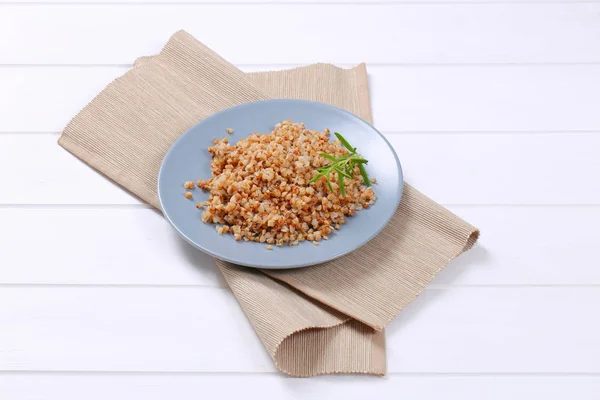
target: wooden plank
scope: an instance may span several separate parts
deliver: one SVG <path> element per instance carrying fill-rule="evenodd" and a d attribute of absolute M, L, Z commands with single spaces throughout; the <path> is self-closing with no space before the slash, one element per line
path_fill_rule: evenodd
<path fill-rule="evenodd" d="M 114 374 L 38 373 L 17 374 L 0 376 L 0 391 L 11 400 L 56 398 L 63 400 L 129 400 L 133 398 L 149 400 L 179 399 L 184 400 L 201 398 L 224 399 L 274 399 L 279 400 L 329 398 L 360 399 L 388 395 L 393 392 L 412 400 L 438 400 L 442 392 L 446 400 L 499 400 L 529 398 L 536 398 L 548 400 L 563 400 L 567 398 L 582 400 L 596 400 L 600 389 L 600 377 L 548 376 L 404 376 L 392 375 L 383 379 L 361 376 L 324 376 L 308 380 L 296 379 L 284 379 L 280 376 L 256 374 L 240 375 L 219 374 L 201 375 Z"/>
<path fill-rule="evenodd" d="M 17 371 L 89 371 L 272 372 L 275 368 L 229 290 L 202 288 L 95 288 L 4 287 L 0 293 L 0 304 L 11 304 L 0 309 L 0 370 Z M 599 321 L 594 317 L 600 297 L 600 288 L 487 288 L 426 290 L 387 327 L 388 372 L 396 373 L 600 373 Z"/>
<path fill-rule="evenodd" d="M 364 3 L 342 5 L 330 4 L 178 5 L 123 5 L 116 7 L 112 4 L 36 6 L 3 5 L 0 14 L 0 37 L 11 38 L 0 43 L 0 64 L 79 63 L 131 63 L 136 57 L 156 53 L 172 33 L 180 29 L 187 30 L 223 56 L 235 63 L 303 63 L 312 62 L 429 63 L 600 62 L 600 49 L 593 45 L 600 35 L 600 3 L 515 4 L 372 4 Z"/>
<path fill-rule="evenodd" d="M 498 131 L 526 131 L 599 130 L 600 118 L 592 112 L 600 107 L 600 65 L 579 65 L 575 66 L 474 66 L 428 67 L 416 66 L 400 68 L 387 68 L 381 74 L 375 69 L 371 75 L 372 105 L 374 112 L 375 126 L 384 131 L 444 131 L 463 132 Z"/>
<path fill-rule="evenodd" d="M 58 146 L 57 141 L 58 135 L 0 135 L 0 178 L 5 184 L 4 188 L 0 193 L 0 197 L 5 198 L 0 203 L 47 204 L 65 203 L 74 204 L 141 204 L 138 200 Z"/>
<path fill-rule="evenodd" d="M 558 66 L 530 66 L 398 66 L 394 67 L 368 66 L 372 104 L 376 128 L 386 132 L 435 131 L 471 132 L 490 131 L 577 131 L 600 130 L 600 65 Z M 61 131 L 71 118 L 111 81 L 126 72 L 127 67 L 59 67 L 33 68 L 0 68 L 0 88 L 8 95 L 0 97 L 0 132 Z M 243 71 L 251 71 L 290 68 L 282 65 L 242 66 Z"/>
<path fill-rule="evenodd" d="M 135 285 L 190 285 L 226 287 L 211 258 L 196 250 L 183 241 L 156 211 L 141 209 L 85 209 L 11 208 L 0 210 L 0 284 Z M 600 207 L 554 207 L 456 206 L 449 209 L 483 230 L 482 238 L 476 247 L 450 264 L 433 283 L 433 288 L 451 285 L 600 285 L 600 270 L 593 261 L 600 243 L 597 228 L 600 224 Z"/>
<path fill-rule="evenodd" d="M 199 285 L 226 287 L 211 257 L 193 248 L 181 239 L 159 212 L 148 209 L 0 209 L 0 241 L 2 249 L 0 257 L 0 283 L 75 284 L 100 284 Z M 36 251 L 31 251 L 31 243 L 35 243 Z"/>
<path fill-rule="evenodd" d="M 436 201 L 448 204 L 600 204 L 600 181 L 594 182 L 595 171 L 600 171 L 600 160 L 594 150 L 600 148 L 600 134 L 542 134 L 538 135 L 510 134 L 463 134 L 438 134 L 432 135 L 413 134 L 409 135 L 387 135 L 401 160 L 406 179 Z"/>
<path fill-rule="evenodd" d="M 600 161 L 595 151 L 600 147 L 600 134 L 411 134 L 393 134 L 387 136 L 397 152 L 402 163 L 406 180 L 441 204 L 600 204 L 600 181 L 594 179 L 596 171 L 600 170 Z M 91 169 L 56 144 L 57 135 L 36 135 L 0 134 L 0 179 L 4 188 L 0 193 L 0 204 L 140 204 L 137 200 Z"/>

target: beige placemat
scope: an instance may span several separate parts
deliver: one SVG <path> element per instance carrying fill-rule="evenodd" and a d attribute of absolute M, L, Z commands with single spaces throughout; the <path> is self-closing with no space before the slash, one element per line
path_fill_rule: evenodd
<path fill-rule="evenodd" d="M 335 261 L 303 269 L 259 271 L 240 267 L 217 260 L 217 264 L 274 362 L 281 371 L 294 376 L 308 376 L 331 373 L 361 373 L 383 375 L 385 371 L 384 327 L 404 307 L 411 302 L 449 261 L 471 247 L 479 236 L 476 229 L 406 184 L 402 201 L 393 219 L 380 235 L 359 250 Z M 320 64 L 284 71 L 244 74 L 184 31 L 174 34 L 158 56 L 138 58 L 135 67 L 111 83 L 70 122 L 59 139 L 59 144 L 88 164 L 153 206 L 158 207 L 156 178 L 162 159 L 174 140 L 200 120 L 220 110 L 247 102 L 272 98 L 303 98 L 328 103 L 347 110 L 368 121 L 372 121 L 365 64 L 347 70 Z M 217 325 L 205 329 L 221 329 Z"/>

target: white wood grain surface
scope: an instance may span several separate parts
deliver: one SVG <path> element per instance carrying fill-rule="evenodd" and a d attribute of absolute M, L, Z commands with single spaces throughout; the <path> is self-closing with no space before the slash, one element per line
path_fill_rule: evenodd
<path fill-rule="evenodd" d="M 377 396 L 386 399 L 404 398 L 414 400 L 439 399 L 442 392 L 444 399 L 453 400 L 475 399 L 498 400 L 530 398 L 541 398 L 547 400 L 577 399 L 582 400 L 597 400 L 597 394 L 600 390 L 599 380 L 589 376 L 577 376 L 559 377 L 555 375 L 547 376 L 509 375 L 410 375 L 391 374 L 384 378 L 376 379 L 360 376 L 327 376 L 304 380 L 284 378 L 271 374 L 186 373 L 182 374 L 131 373 L 125 374 L 68 372 L 70 373 L 43 373 L 9 374 L 0 380 L 0 390 L 12 398 L 27 399 L 46 399 L 50 393 L 60 399 L 79 399 L 84 398 L 88 400 L 129 399 L 161 400 L 174 398 L 183 400 L 203 398 L 228 399 L 255 398 L 271 398 L 280 400 L 301 399 L 363 399 Z"/>
<path fill-rule="evenodd" d="M 12 371 L 95 371 L 274 372 L 274 366 L 229 290 L 219 288 L 125 287 L 49 287 L 5 287 L 0 293 L 0 302 L 11 306 L 0 309 L 0 369 Z M 387 327 L 388 372 L 398 373 L 600 373 L 598 337 L 600 329 L 597 319 L 588 317 L 595 311 L 600 300 L 600 288 L 546 288 L 517 287 L 507 288 L 474 287 L 450 289 L 426 290 Z"/>
<path fill-rule="evenodd" d="M 4 246 L 3 258 L 12 261 L 0 264 L 0 284 L 79 285 L 158 285 L 226 287 L 215 268 L 212 258 L 194 250 L 176 234 L 158 212 L 149 209 L 107 208 L 103 206 L 63 207 L 33 206 L 19 209 L 15 207 L 0 209 L 0 242 Z M 449 206 L 450 210 L 479 227 L 485 235 L 482 241 L 471 251 L 451 263 L 432 284 L 431 288 L 448 288 L 453 286 L 542 285 L 600 285 L 600 273 L 596 254 L 600 241 L 597 230 L 600 225 L 600 206 Z M 48 260 L 61 260 L 46 268 L 42 267 Z M 36 251 L 31 251 L 31 241 L 36 243 Z"/>
<path fill-rule="evenodd" d="M 600 1 L 494 0 L 331 0 L 318 5 L 316 0 L 185 0 L 45 1 L 0 1 L 0 399 L 179 399 L 196 398 L 305 399 L 312 398 L 501 399 L 596 400 L 600 391 L 600 272 L 598 255 L 600 215 L 600 15 Z M 155 54 L 174 31 L 184 28 L 245 71 L 280 69 L 313 62 L 329 62 L 344 67 L 367 61 L 375 124 L 392 142 L 402 161 L 407 181 L 482 230 L 482 239 L 473 250 L 450 264 L 426 291 L 390 324 L 387 330 L 389 377 L 333 376 L 302 380 L 280 377 L 210 259 L 181 241 L 161 216 L 56 146 L 57 135 L 71 117 L 111 80 L 124 73 L 138 56 Z"/>
<path fill-rule="evenodd" d="M 371 63 L 432 63 L 436 64 L 497 62 L 562 63 L 600 61 L 600 48 L 592 45 L 600 36 L 600 3 L 513 4 L 507 3 L 481 5 L 476 3 L 436 4 L 389 4 L 385 2 L 349 4 L 266 4 L 238 5 L 213 3 L 209 5 L 103 5 L 99 2 L 88 5 L 66 5 L 62 4 L 33 6 L 4 5 L 0 14 L 0 37 L 9 37 L 0 43 L 0 63 L 38 64 L 43 63 L 69 63 L 128 64 L 141 55 L 154 54 L 164 43 L 166 37 L 180 29 L 190 32 L 231 62 L 250 64 L 327 62 L 348 63 L 365 61 Z"/>
<path fill-rule="evenodd" d="M 482 132 L 497 132 L 600 131 L 600 65 L 521 65 L 501 66 L 497 65 L 407 66 L 368 66 L 374 120 L 378 129 L 385 132 Z M 128 67 L 107 67 L 55 66 L 51 67 L 20 67 L 0 68 L 0 86 L 14 96 L 0 98 L 0 105 L 5 112 L 0 120 L 0 132 L 60 132 L 75 113 L 111 81 L 125 72 Z M 246 71 L 290 68 L 290 65 L 239 66 Z"/>

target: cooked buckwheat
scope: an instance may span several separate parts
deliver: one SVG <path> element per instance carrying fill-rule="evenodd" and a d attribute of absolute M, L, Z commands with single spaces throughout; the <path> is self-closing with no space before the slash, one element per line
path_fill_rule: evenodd
<path fill-rule="evenodd" d="M 276 126 L 270 134 L 253 134 L 231 146 L 226 138 L 213 141 L 214 145 L 207 149 L 212 155 L 212 178 L 197 182 L 198 187 L 209 192 L 209 201 L 197 205 L 206 207 L 202 214 L 203 222 L 223 225 L 216 231 L 234 235 L 235 240 L 245 240 L 280 246 L 284 244 L 295 245 L 307 239 L 315 244 L 346 222 L 346 217 L 374 203 L 375 195 L 371 187 L 363 186 L 363 179 L 357 168 L 353 179 L 344 178 L 346 196 L 342 198 L 337 181 L 337 172 L 331 174 L 332 193 L 328 188 L 325 176 L 313 183 L 308 183 L 316 173 L 316 168 L 327 165 L 328 161 L 318 154 L 327 153 L 337 157 L 348 153 L 337 140 L 329 142 L 329 130 L 319 132 L 307 129 L 301 124 L 284 121 Z"/>

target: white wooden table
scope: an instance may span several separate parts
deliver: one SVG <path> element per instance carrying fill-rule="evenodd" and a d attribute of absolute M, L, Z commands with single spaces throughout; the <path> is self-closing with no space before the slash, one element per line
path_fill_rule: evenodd
<path fill-rule="evenodd" d="M 67 1 L 0 2 L 0 399 L 80 400 L 377 398 L 396 399 L 599 399 L 600 389 L 600 1 L 457 0 L 365 1 L 340 0 L 230 1 Z M 368 62 L 375 122 L 397 149 L 409 182 L 482 230 L 481 244 L 441 272 L 439 278 L 388 327 L 388 377 L 329 376 L 312 379 L 289 379 L 278 374 L 231 293 L 215 271 L 211 259 L 185 245 L 159 215 L 75 159 L 56 144 L 58 134 L 73 115 L 110 81 L 126 71 L 137 56 L 155 54 L 174 31 L 184 28 L 245 71 L 283 68 L 319 61 L 345 65 Z"/>

